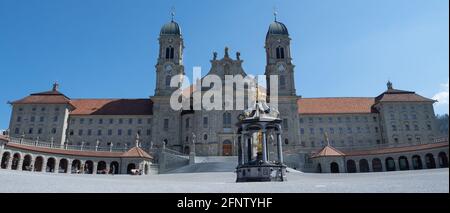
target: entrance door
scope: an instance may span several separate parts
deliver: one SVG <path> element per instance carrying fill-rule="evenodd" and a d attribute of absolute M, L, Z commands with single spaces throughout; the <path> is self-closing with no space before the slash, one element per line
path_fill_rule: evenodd
<path fill-rule="evenodd" d="M 223 146 L 222 148 L 223 152 L 222 155 L 225 156 L 231 156 L 232 154 L 232 145 L 230 141 L 228 140 L 227 140 L 223 142 Z"/>

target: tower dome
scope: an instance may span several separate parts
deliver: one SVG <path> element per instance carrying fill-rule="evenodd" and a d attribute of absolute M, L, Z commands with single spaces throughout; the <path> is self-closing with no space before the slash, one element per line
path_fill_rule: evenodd
<path fill-rule="evenodd" d="M 274 22 L 270 24 L 267 34 L 267 36 L 272 35 L 289 35 L 287 27 L 282 23 L 277 21 L 274 21 Z"/>
<path fill-rule="evenodd" d="M 181 31 L 179 26 L 176 22 L 172 20 L 171 22 L 164 24 L 162 28 L 161 27 L 160 35 L 181 35 Z"/>

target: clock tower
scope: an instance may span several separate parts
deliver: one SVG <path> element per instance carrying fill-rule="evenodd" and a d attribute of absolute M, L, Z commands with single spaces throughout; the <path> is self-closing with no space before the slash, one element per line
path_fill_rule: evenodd
<path fill-rule="evenodd" d="M 179 78 L 175 79 L 171 79 L 175 76 L 179 75 L 184 74 L 183 57 L 183 52 L 184 46 L 180 28 L 178 24 L 174 21 L 172 16 L 172 20 L 161 28 L 159 40 L 159 52 L 158 61 L 156 65 L 156 83 L 155 96 L 169 96 L 177 89 L 181 87 L 182 79 Z M 178 82 L 177 86 L 171 88 L 171 84 L 172 80 Z"/>

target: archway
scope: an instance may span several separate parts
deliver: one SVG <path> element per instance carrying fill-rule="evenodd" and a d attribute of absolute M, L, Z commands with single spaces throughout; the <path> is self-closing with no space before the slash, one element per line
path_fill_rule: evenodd
<path fill-rule="evenodd" d="M 429 153 L 427 155 L 426 153 L 425 159 L 426 163 L 426 167 L 429 169 L 436 168 L 436 166 L 433 154 Z"/>
<path fill-rule="evenodd" d="M 22 165 L 22 168 L 20 168 L 24 171 L 32 171 L 32 167 L 31 163 L 32 157 L 30 155 L 26 155 L 24 158 Z"/>
<path fill-rule="evenodd" d="M 119 163 L 115 161 L 114 161 L 110 163 L 110 174 L 119 174 Z"/>
<path fill-rule="evenodd" d="M 399 159 L 399 169 L 402 170 L 409 170 L 409 163 L 406 157 L 404 156 L 400 156 Z"/>
<path fill-rule="evenodd" d="M 87 161 L 86 161 L 84 165 L 83 172 L 86 174 L 93 174 L 94 170 L 93 172 L 93 161 L 89 160 Z"/>
<path fill-rule="evenodd" d="M 42 171 L 43 163 L 43 157 L 41 156 L 37 156 L 39 157 L 36 157 L 34 164 L 34 171 L 42 172 L 40 171 Z"/>
<path fill-rule="evenodd" d="M 415 154 L 412 158 L 412 163 L 414 171 L 415 170 L 419 169 L 423 169 L 422 161 L 420 156 L 416 155 Z"/>
<path fill-rule="evenodd" d="M 189 146 L 185 146 L 184 149 L 184 153 L 186 154 L 190 154 L 190 147 Z"/>
<path fill-rule="evenodd" d="M 443 168 L 449 167 L 448 160 L 447 156 L 445 152 L 440 152 L 438 156 L 439 160 L 439 165 L 442 169 Z"/>
<path fill-rule="evenodd" d="M 68 160 L 66 159 L 61 159 L 59 165 L 59 173 L 67 173 L 68 171 L 67 172 L 68 164 Z"/>
<path fill-rule="evenodd" d="M 9 161 L 10 157 L 10 153 L 8 152 L 4 152 L 2 156 L 1 164 L 1 168 L 4 169 L 6 169 L 8 166 Z"/>
<path fill-rule="evenodd" d="M 50 158 L 47 160 L 46 169 L 45 171 L 48 172 L 54 172 L 55 168 L 55 164 L 56 160 L 54 158 Z"/>
<path fill-rule="evenodd" d="M 347 172 L 350 173 L 356 173 L 356 164 L 354 160 L 348 160 L 347 163 Z"/>
<path fill-rule="evenodd" d="M 78 174 L 80 174 L 82 172 L 81 169 L 81 164 L 80 160 L 75 159 L 75 160 L 72 161 L 72 164 L 71 173 Z"/>
<path fill-rule="evenodd" d="M 394 159 L 392 157 L 388 157 L 388 159 L 387 157 L 385 161 L 386 167 L 386 171 L 395 171 L 396 169 L 396 167 Z"/>
<path fill-rule="evenodd" d="M 318 163 L 316 170 L 317 173 L 322 173 L 322 168 L 320 163 Z"/>
<path fill-rule="evenodd" d="M 378 158 L 374 158 L 372 161 L 372 166 L 373 172 L 382 172 L 382 163 L 380 159 Z"/>
<path fill-rule="evenodd" d="M 359 162 L 360 172 L 370 172 L 369 165 L 368 161 L 365 159 L 361 159 Z"/>
<path fill-rule="evenodd" d="M 17 170 L 19 165 L 19 160 L 20 162 L 21 157 L 19 153 L 15 153 L 13 156 L 12 164 L 11 169 L 13 170 Z"/>
<path fill-rule="evenodd" d="M 127 174 L 132 174 L 132 170 L 136 169 L 136 165 L 134 163 L 130 163 L 129 165 L 128 163 L 127 170 Z"/>
<path fill-rule="evenodd" d="M 339 166 L 336 162 L 332 162 L 330 165 L 330 169 L 331 173 L 339 173 Z"/>
<path fill-rule="evenodd" d="M 97 169 L 96 173 L 99 174 L 107 174 L 106 167 L 106 163 L 103 161 L 100 161 L 100 163 L 99 161 L 97 165 Z"/>
<path fill-rule="evenodd" d="M 222 145 L 222 151 L 223 151 L 222 155 L 225 156 L 231 156 L 232 154 L 232 145 L 231 141 L 227 140 L 225 140 Z"/>

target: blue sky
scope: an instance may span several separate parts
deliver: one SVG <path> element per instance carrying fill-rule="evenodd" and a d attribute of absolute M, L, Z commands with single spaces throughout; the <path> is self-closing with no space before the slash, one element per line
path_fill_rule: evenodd
<path fill-rule="evenodd" d="M 209 70 L 213 51 L 217 51 L 221 58 L 225 46 L 230 47 L 230 54 L 240 51 L 246 73 L 263 74 L 265 63 L 264 40 L 268 26 L 273 20 L 273 7 L 277 8 L 279 20 L 288 27 L 292 41 L 292 54 L 295 72 L 297 94 L 306 97 L 346 97 L 375 96 L 386 89 L 386 82 L 389 78 L 397 89 L 412 90 L 427 97 L 440 99 L 441 103 L 435 105 L 436 113 L 448 113 L 449 27 L 449 2 L 445 0 L 310 0 L 262 1 L 258 0 L 196 1 L 190 0 L 166 1 L 130 0 L 0 0 L 0 129 L 7 128 L 11 109 L 7 102 L 21 98 L 33 92 L 49 90 L 54 81 L 59 82 L 61 91 L 71 98 L 144 98 L 153 95 L 155 83 L 155 67 L 158 50 L 158 35 L 161 26 L 170 20 L 170 9 L 175 6 L 176 13 L 175 20 L 180 24 L 185 41 L 185 70 L 191 74 L 193 66 L 201 66 L 204 73 Z"/>

